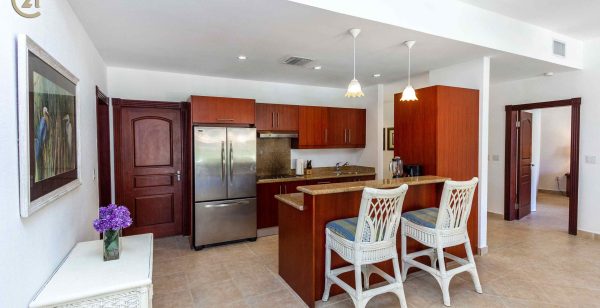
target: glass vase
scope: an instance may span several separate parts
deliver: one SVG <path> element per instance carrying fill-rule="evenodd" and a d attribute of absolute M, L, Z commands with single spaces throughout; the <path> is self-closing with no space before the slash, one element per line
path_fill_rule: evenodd
<path fill-rule="evenodd" d="M 121 246 L 120 240 L 121 236 L 121 230 L 108 230 L 103 233 L 103 253 L 104 261 L 108 261 L 115 260 L 119 259 Z"/>

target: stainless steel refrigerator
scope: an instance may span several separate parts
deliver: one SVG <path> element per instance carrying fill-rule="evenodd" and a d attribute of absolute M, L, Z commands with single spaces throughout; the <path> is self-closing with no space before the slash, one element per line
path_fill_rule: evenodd
<path fill-rule="evenodd" d="M 194 244 L 196 249 L 200 249 L 207 245 L 231 241 L 257 238 L 256 213 L 256 128 L 220 127 L 194 127 L 194 172 L 195 176 L 194 189 L 195 202 L 194 209 Z"/>

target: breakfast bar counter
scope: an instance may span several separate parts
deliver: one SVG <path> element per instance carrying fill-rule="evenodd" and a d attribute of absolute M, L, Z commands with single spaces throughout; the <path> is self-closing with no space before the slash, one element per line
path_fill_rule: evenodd
<path fill-rule="evenodd" d="M 410 185 L 403 204 L 403 212 L 438 206 L 444 182 L 450 178 L 438 176 L 422 176 L 416 177 L 344 183 L 337 183 L 297 187 L 301 193 L 279 195 L 275 197 L 279 200 L 279 274 L 302 299 L 310 307 L 314 307 L 316 301 L 320 300 L 324 287 L 325 255 L 325 225 L 333 220 L 358 216 L 362 194 L 362 190 L 366 187 L 385 189 L 395 188 L 405 184 Z M 468 231 L 473 247 L 477 247 L 477 208 L 474 207 L 468 223 Z M 339 267 L 347 264 L 334 253 L 332 259 L 332 267 Z M 377 265 L 389 274 L 393 273 L 391 260 Z M 409 240 L 407 250 L 411 252 L 421 248 L 419 243 Z M 349 272 L 339 276 L 353 286 L 353 273 Z M 466 255 L 464 249 L 450 250 L 451 253 L 460 256 Z M 331 290 L 332 296 L 342 292 L 341 288 L 334 285 Z M 373 275 L 370 283 L 377 283 L 381 281 L 380 277 Z M 401 249 L 399 232 L 397 238 L 397 248 Z"/>

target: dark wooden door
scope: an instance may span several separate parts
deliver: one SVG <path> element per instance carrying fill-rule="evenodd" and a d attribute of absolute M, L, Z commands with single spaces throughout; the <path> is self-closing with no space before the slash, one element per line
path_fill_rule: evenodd
<path fill-rule="evenodd" d="M 518 182 L 518 220 L 530 214 L 531 210 L 531 178 L 532 156 L 532 114 L 524 111 L 520 111 L 519 146 Z"/>
<path fill-rule="evenodd" d="M 99 206 L 105 206 L 112 202 L 111 183 L 110 146 L 109 113 L 109 105 L 108 98 L 96 86 L 96 94 L 97 98 L 96 105 L 97 129 L 97 148 L 98 170 L 97 174 L 99 194 Z"/>
<path fill-rule="evenodd" d="M 123 231 L 127 235 L 146 233 L 153 233 L 157 237 L 168 236 L 182 234 L 182 214 L 184 172 L 183 167 L 183 140 L 186 135 L 183 131 L 182 111 L 178 109 L 162 108 L 157 104 L 156 108 L 120 107 L 115 108 L 115 120 L 117 136 L 115 144 L 115 156 L 119 161 L 116 172 L 117 202 L 128 207 L 132 215 L 133 225 Z M 144 106 L 152 105 L 147 102 Z"/>

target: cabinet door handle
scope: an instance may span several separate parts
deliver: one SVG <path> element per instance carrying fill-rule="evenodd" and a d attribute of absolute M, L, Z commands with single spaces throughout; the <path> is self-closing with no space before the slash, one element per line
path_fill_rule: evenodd
<path fill-rule="evenodd" d="M 287 186 L 284 186 L 284 190 L 287 195 Z"/>
<path fill-rule="evenodd" d="M 276 127 L 275 126 L 275 112 L 272 112 L 272 128 Z"/>
<path fill-rule="evenodd" d="M 351 143 L 351 129 L 348 129 L 348 143 Z"/>
<path fill-rule="evenodd" d="M 219 118 L 215 120 L 225 122 L 232 122 L 236 120 L 232 119 L 227 119 Z"/>
<path fill-rule="evenodd" d="M 328 141 L 328 130 L 329 129 L 325 128 L 325 143 L 329 142 Z"/>
<path fill-rule="evenodd" d="M 280 115 L 278 111 L 277 113 L 277 128 L 281 127 L 280 126 Z"/>
<path fill-rule="evenodd" d="M 282 194 L 282 185 L 279 185 L 279 194 Z"/>

